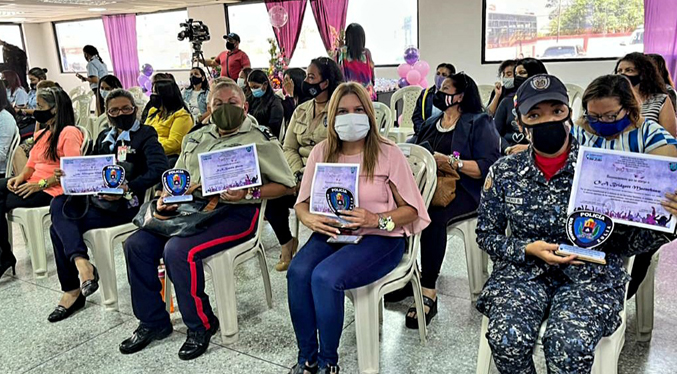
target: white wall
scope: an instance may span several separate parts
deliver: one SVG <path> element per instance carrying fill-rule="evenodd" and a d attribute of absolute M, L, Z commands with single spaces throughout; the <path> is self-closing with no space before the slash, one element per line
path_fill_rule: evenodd
<path fill-rule="evenodd" d="M 459 71 L 464 71 L 476 80 L 478 84 L 493 84 L 496 80 L 497 64 L 481 64 L 482 20 L 482 0 L 419 0 L 419 36 L 421 57 L 433 67 L 442 62 L 452 62 Z M 61 74 L 52 26 L 49 22 L 44 24 L 25 24 L 24 29 L 30 66 L 46 67 L 49 71 L 48 78 L 59 82 L 65 89 L 69 90 L 82 83 L 72 74 Z M 613 68 L 613 61 L 590 62 L 546 63 L 549 72 L 558 76 L 566 83 L 573 83 L 585 87 L 593 79 L 601 75 L 610 73 Z M 209 26 L 212 39 L 204 44 L 205 57 L 210 58 L 224 50 L 224 42 L 222 37 L 226 32 L 224 6 L 221 4 L 188 8 L 189 17 L 202 21 Z M 396 68 L 377 68 L 376 72 L 377 76 L 388 78 L 398 78 Z M 178 80 L 185 80 L 188 73 L 175 72 Z M 432 84 L 432 74 L 428 75 Z"/>

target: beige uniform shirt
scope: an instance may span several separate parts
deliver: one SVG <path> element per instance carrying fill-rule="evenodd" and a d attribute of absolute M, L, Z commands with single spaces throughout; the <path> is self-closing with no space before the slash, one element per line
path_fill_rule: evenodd
<path fill-rule="evenodd" d="M 284 141 L 284 155 L 294 174 L 299 171 L 303 172 L 309 156 L 314 146 L 327 138 L 327 105 L 317 117 L 314 117 L 315 105 L 315 100 L 309 100 L 296 108 L 289 122 Z"/>
<path fill-rule="evenodd" d="M 191 185 L 201 183 L 198 156 L 199 154 L 226 148 L 255 143 L 257 148 L 262 180 L 263 184 L 274 182 L 291 188 L 295 186 L 296 182 L 292 172 L 284 158 L 280 144 L 267 128 L 253 124 L 248 117 L 236 133 L 223 137 L 219 135 L 216 125 L 211 124 L 193 133 L 186 135 L 183 141 L 181 154 L 176 164 L 176 168 L 188 170 L 190 174 Z M 259 203 L 259 200 L 242 200 L 236 204 L 249 203 Z M 201 191 L 197 191 L 193 194 L 198 198 L 202 197 Z"/>

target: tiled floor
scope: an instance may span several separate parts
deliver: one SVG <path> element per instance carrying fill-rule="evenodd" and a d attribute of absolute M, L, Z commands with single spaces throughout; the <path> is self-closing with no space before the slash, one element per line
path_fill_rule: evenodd
<path fill-rule="evenodd" d="M 31 271 L 30 259 L 16 229 L 15 252 L 19 260 L 16 277 L 5 276 L 0 279 L 0 373 L 204 373 L 286 373 L 296 358 L 295 340 L 286 302 L 286 281 L 284 275 L 271 269 L 279 254 L 279 247 L 270 228 L 266 227 L 264 239 L 273 286 L 274 308 L 267 309 L 260 274 L 256 261 L 246 263 L 237 270 L 237 297 L 240 341 L 228 346 L 221 343 L 220 335 L 214 338 L 208 352 L 193 362 L 180 361 L 176 354 L 186 335 L 179 312 L 172 315 L 175 332 L 170 338 L 152 345 L 138 354 L 127 356 L 120 355 L 116 346 L 137 327 L 132 313 L 123 255 L 120 247 L 116 249 L 116 263 L 120 312 L 104 311 L 101 306 L 100 291 L 90 297 L 87 308 L 65 321 L 55 324 L 48 323 L 46 318 L 60 299 L 60 291 L 49 242 L 48 247 L 49 277 L 35 280 Z M 465 260 L 461 240 L 451 236 L 440 285 L 440 313 L 430 327 L 427 347 L 420 346 L 417 332 L 404 328 L 404 313 L 412 299 L 401 303 L 388 305 L 384 313 L 381 347 L 381 373 L 475 373 L 481 318 L 469 299 Z M 634 334 L 635 323 L 634 300 L 628 304 L 628 327 L 625 346 L 619 364 L 619 373 L 677 373 L 677 287 L 673 287 L 677 279 L 677 251 L 664 251 L 656 282 L 656 314 L 652 343 L 637 343 Z M 352 305 L 347 301 L 345 328 L 340 349 L 342 372 L 357 373 L 357 362 L 353 312 Z M 537 362 L 539 372 L 545 372 L 543 362 Z M 208 280 L 208 294 L 213 295 L 212 285 Z M 309 233 L 304 228 L 301 239 L 306 239 Z"/>

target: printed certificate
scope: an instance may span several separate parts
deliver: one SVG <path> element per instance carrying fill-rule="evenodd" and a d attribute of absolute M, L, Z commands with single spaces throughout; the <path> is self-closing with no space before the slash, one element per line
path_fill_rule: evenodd
<path fill-rule="evenodd" d="M 344 206 L 346 209 L 351 206 L 359 206 L 358 193 L 358 189 L 360 170 L 360 164 L 321 163 L 316 164 L 312 185 L 310 201 L 310 212 L 327 216 L 336 217 L 335 208 Z M 336 204 L 333 210 L 328 200 L 333 200 Z M 342 193 L 339 191 L 346 191 Z"/>
<path fill-rule="evenodd" d="M 250 144 L 199 154 L 199 165 L 201 176 L 203 196 L 208 196 L 218 194 L 227 190 L 236 190 L 260 186 L 262 185 L 260 169 L 256 146 L 255 144 Z"/>
<path fill-rule="evenodd" d="M 569 214 L 578 210 L 589 210 L 608 215 L 617 223 L 670 233 L 675 233 L 677 220 L 661 206 L 661 201 L 665 201 L 665 193 L 677 190 L 677 158 L 644 154 L 623 152 L 596 148 L 581 147 L 579 152 L 573 186 L 568 209 Z"/>
<path fill-rule="evenodd" d="M 63 171 L 64 175 L 61 179 L 60 183 L 66 195 L 95 195 L 105 187 L 102 173 L 105 166 L 111 165 L 115 164 L 115 155 L 110 155 L 71 157 L 63 157 L 60 161 L 60 167 Z"/>

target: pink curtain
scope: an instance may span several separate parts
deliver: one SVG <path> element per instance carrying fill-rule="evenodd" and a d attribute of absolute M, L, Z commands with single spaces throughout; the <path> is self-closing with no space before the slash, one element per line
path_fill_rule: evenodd
<path fill-rule="evenodd" d="M 285 1 L 281 0 L 266 0 L 265 2 L 268 12 L 275 6 L 281 6 L 288 12 L 288 22 L 283 26 L 279 28 L 272 27 L 279 46 L 284 49 L 284 55 L 287 59 L 291 60 L 297 45 L 301 30 L 306 6 L 307 0 L 289 0 Z"/>
<path fill-rule="evenodd" d="M 645 11 L 644 46 L 645 53 L 652 53 L 661 54 L 665 59 L 669 70 L 673 79 L 677 78 L 677 9 L 674 0 L 645 0 Z"/>
<path fill-rule="evenodd" d="M 310 0 L 310 3 L 318 29 L 324 45 L 329 53 L 338 46 L 335 45 L 335 40 L 339 33 L 345 29 L 346 18 L 348 5 L 348 0 Z"/>
<path fill-rule="evenodd" d="M 136 14 L 127 14 L 123 15 L 102 16 L 108 46 L 113 65 L 114 74 L 119 78 L 124 88 L 129 88 L 137 85 L 137 78 L 139 74 L 139 62 L 137 45 Z"/>

